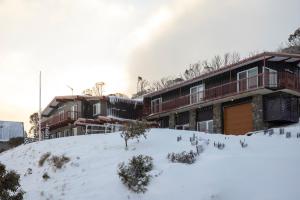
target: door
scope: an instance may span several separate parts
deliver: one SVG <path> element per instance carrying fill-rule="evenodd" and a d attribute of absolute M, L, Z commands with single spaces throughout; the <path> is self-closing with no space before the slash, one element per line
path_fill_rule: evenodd
<path fill-rule="evenodd" d="M 242 71 L 244 72 L 239 72 L 238 75 L 238 91 L 245 91 L 247 88 L 247 71 Z"/>
<path fill-rule="evenodd" d="M 238 135 L 253 131 L 253 124 L 252 107 L 251 103 L 243 103 L 245 104 L 241 104 L 224 108 L 224 134 Z"/>

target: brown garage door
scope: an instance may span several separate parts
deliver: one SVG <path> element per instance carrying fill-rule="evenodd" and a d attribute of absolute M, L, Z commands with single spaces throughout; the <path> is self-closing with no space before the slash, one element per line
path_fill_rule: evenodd
<path fill-rule="evenodd" d="M 224 133 L 227 134 L 234 134 L 232 135 L 244 134 L 250 131 L 253 131 L 253 122 L 252 111 L 252 107 L 250 103 L 244 103 L 246 104 L 235 105 L 237 106 L 225 107 L 224 110 Z"/>

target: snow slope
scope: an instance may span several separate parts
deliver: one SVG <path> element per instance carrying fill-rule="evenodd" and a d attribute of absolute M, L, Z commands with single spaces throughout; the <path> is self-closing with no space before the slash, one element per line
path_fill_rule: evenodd
<path fill-rule="evenodd" d="M 271 136 L 260 134 L 249 136 L 228 136 L 213 134 L 206 134 L 188 131 L 180 131 L 164 129 L 152 129 L 148 134 L 148 138 L 138 142 L 134 140 L 129 142 L 129 150 L 124 150 L 124 142 L 118 133 L 103 135 L 96 135 L 80 136 L 56 139 L 24 145 L 12 150 L 0 154 L 0 162 L 6 164 L 9 169 L 13 169 L 20 173 L 22 188 L 26 191 L 25 200 L 41 200 L 45 199 L 62 200 L 80 200 L 99 199 L 122 200 L 126 199 L 139 200 L 167 200 L 197 199 L 204 200 L 259 200 L 280 200 L 284 199 L 295 200 L 300 199 L 300 192 L 299 188 L 300 180 L 300 141 L 295 134 L 300 131 L 300 126 L 287 128 L 293 132 L 292 138 L 287 138 L 283 135 L 278 135 L 278 130 Z M 121 182 L 117 174 L 117 167 L 119 162 L 127 160 L 136 154 L 145 154 L 154 157 L 154 164 L 153 177 L 145 194 L 136 194 L 129 191 Z M 194 133 L 200 138 L 205 149 L 194 164 L 190 165 L 169 162 L 166 158 L 168 153 L 195 150 L 195 146 L 191 145 L 189 139 Z M 54 155 L 65 155 L 70 157 L 71 161 L 63 169 L 54 171 L 47 162 L 42 168 L 37 165 L 42 154 L 50 152 Z M 222 151 L 213 146 L 213 142 L 223 142 L 226 146 Z M 239 142 L 243 138 L 248 144 L 248 148 L 241 148 Z M 49 181 L 43 181 L 42 176 L 45 171 L 50 175 Z M 24 176 L 28 168 L 32 168 L 33 174 Z M 176 139 L 180 135 L 184 138 L 179 143 Z"/>

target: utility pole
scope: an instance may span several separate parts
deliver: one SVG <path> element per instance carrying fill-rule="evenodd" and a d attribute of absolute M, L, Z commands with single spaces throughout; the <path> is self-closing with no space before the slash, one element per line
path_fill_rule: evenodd
<path fill-rule="evenodd" d="M 71 91 L 73 97 L 73 92 L 74 90 L 71 86 L 67 85 L 67 86 Z"/>
<path fill-rule="evenodd" d="M 38 130 L 39 137 L 39 141 L 43 140 L 42 139 L 41 128 L 41 70 L 39 73 L 39 125 L 38 123 L 39 127 Z"/>

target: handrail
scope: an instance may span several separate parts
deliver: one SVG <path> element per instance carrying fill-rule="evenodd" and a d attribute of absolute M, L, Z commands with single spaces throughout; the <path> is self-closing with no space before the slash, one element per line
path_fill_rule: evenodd
<path fill-rule="evenodd" d="M 68 121 L 74 121 L 78 119 L 79 117 L 80 112 L 74 111 L 65 111 L 61 114 L 59 113 L 52 116 L 43 122 L 42 123 L 42 128 L 45 128 L 47 124 L 50 127 L 54 125 Z"/>

